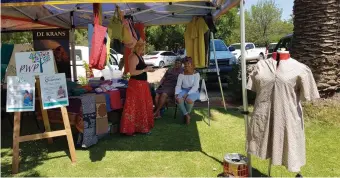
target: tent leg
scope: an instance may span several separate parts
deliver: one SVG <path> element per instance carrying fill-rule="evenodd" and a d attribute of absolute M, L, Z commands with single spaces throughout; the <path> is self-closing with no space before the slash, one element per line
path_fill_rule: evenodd
<path fill-rule="evenodd" d="M 225 101 L 224 94 L 221 81 L 220 76 L 219 70 L 218 63 L 216 56 L 215 44 L 214 42 L 212 43 L 213 49 L 215 62 L 217 75 L 218 77 L 219 84 L 222 98 L 224 107 L 225 111 L 226 109 L 226 105 Z M 211 34 L 211 40 L 214 41 L 214 35 L 212 31 Z"/>
<path fill-rule="evenodd" d="M 243 110 L 246 112 L 248 112 L 248 102 L 247 98 L 246 81 L 246 69 L 245 52 L 246 54 L 245 47 L 245 18 L 244 5 L 244 1 L 242 0 L 240 2 L 240 18 L 241 26 L 240 24 L 241 30 L 240 28 L 241 32 L 241 64 L 242 82 L 242 86 L 243 106 Z M 252 177 L 252 172 L 251 157 L 252 156 L 248 153 L 247 152 L 249 177 Z M 248 123 L 248 114 L 244 114 L 245 127 L 246 143 L 247 145 L 247 139 L 248 127 L 247 129 Z"/>
<path fill-rule="evenodd" d="M 71 52 L 70 50 L 71 54 L 72 66 L 73 80 L 75 82 L 77 82 L 77 70 L 75 50 L 75 38 L 74 31 L 75 33 L 74 19 L 73 12 L 74 11 L 70 12 L 71 24 L 70 40 L 71 44 Z"/>

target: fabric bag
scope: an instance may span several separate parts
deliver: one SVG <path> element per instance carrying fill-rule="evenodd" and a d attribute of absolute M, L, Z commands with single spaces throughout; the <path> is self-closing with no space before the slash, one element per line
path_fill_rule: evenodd
<path fill-rule="evenodd" d="M 111 18 L 108 25 L 108 34 L 111 39 L 116 39 L 120 41 L 123 41 L 123 26 L 120 15 L 120 8 L 117 6 L 113 16 Z"/>
<path fill-rule="evenodd" d="M 105 64 L 107 56 L 106 40 L 105 39 L 107 28 L 103 26 L 99 25 L 99 15 L 97 14 L 95 14 L 94 19 L 94 30 L 92 38 L 92 42 L 90 52 L 90 63 L 89 65 L 92 70 L 92 68 L 96 69 L 101 70 L 105 68 Z"/>
<path fill-rule="evenodd" d="M 124 19 L 123 22 L 123 42 L 125 46 L 126 47 L 132 49 L 135 45 L 137 42 L 137 38 L 138 38 L 135 30 L 132 25 L 130 20 L 128 19 Z"/>

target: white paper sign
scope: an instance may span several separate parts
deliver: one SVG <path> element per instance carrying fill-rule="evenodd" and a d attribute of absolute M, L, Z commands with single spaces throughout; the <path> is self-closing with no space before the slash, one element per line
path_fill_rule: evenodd
<path fill-rule="evenodd" d="M 31 76 L 24 76 L 20 77 L 16 76 L 8 76 L 7 79 L 7 96 L 6 111 L 9 112 L 30 111 L 34 111 L 35 109 L 35 78 Z"/>
<path fill-rule="evenodd" d="M 46 75 L 40 75 L 40 80 L 41 92 L 43 107 L 45 109 L 55 108 L 63 106 L 69 106 L 67 87 L 65 73 L 58 73 L 60 74 Z"/>
<path fill-rule="evenodd" d="M 16 67 L 16 72 L 18 76 L 34 76 L 42 74 L 55 74 L 55 65 L 54 58 L 52 50 L 47 50 L 49 51 L 41 51 L 23 52 L 15 53 Z"/>

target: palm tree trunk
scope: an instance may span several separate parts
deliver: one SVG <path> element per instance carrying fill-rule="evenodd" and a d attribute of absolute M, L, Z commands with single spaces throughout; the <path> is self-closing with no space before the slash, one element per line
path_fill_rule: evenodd
<path fill-rule="evenodd" d="M 317 82 L 318 88 L 322 96 L 325 97 L 332 96 L 335 92 L 340 90 L 340 0 L 295 0 L 293 9 L 294 13 L 294 31 L 291 54 L 293 58 L 309 66 L 313 72 L 315 78 Z"/>

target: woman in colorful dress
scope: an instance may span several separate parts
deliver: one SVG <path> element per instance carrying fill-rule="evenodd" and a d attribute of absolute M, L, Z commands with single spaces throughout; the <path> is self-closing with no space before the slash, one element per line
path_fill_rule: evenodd
<path fill-rule="evenodd" d="M 184 72 L 178 76 L 177 84 L 175 89 L 175 93 L 176 101 L 184 117 L 184 119 L 187 125 L 189 125 L 191 117 L 190 116 L 194 103 L 198 98 L 199 100 L 199 91 L 198 93 L 199 86 L 200 76 L 198 72 L 196 72 L 192 63 L 192 59 L 190 57 L 186 57 L 184 61 Z"/>
<path fill-rule="evenodd" d="M 129 61 L 128 65 L 129 69 L 130 77 L 127 90 L 126 97 L 120 128 L 120 132 L 127 135 L 134 135 L 134 133 L 150 133 L 152 128 L 154 127 L 153 108 L 153 103 L 148 82 L 147 81 L 147 72 L 152 72 L 155 70 L 151 67 L 146 65 L 142 57 L 144 53 L 145 43 L 141 38 L 136 44 L 134 48 L 134 53 L 129 57 Z"/>
<path fill-rule="evenodd" d="M 156 91 L 155 104 L 155 108 L 156 106 L 154 113 L 155 118 L 161 118 L 160 110 L 161 110 L 166 102 L 168 97 L 174 97 L 175 92 L 175 88 L 177 81 L 178 75 L 183 72 L 182 64 L 181 59 L 177 59 L 175 62 L 175 63 L 174 67 L 168 70 L 167 71 L 160 82 L 160 86 L 159 86 Z"/>

